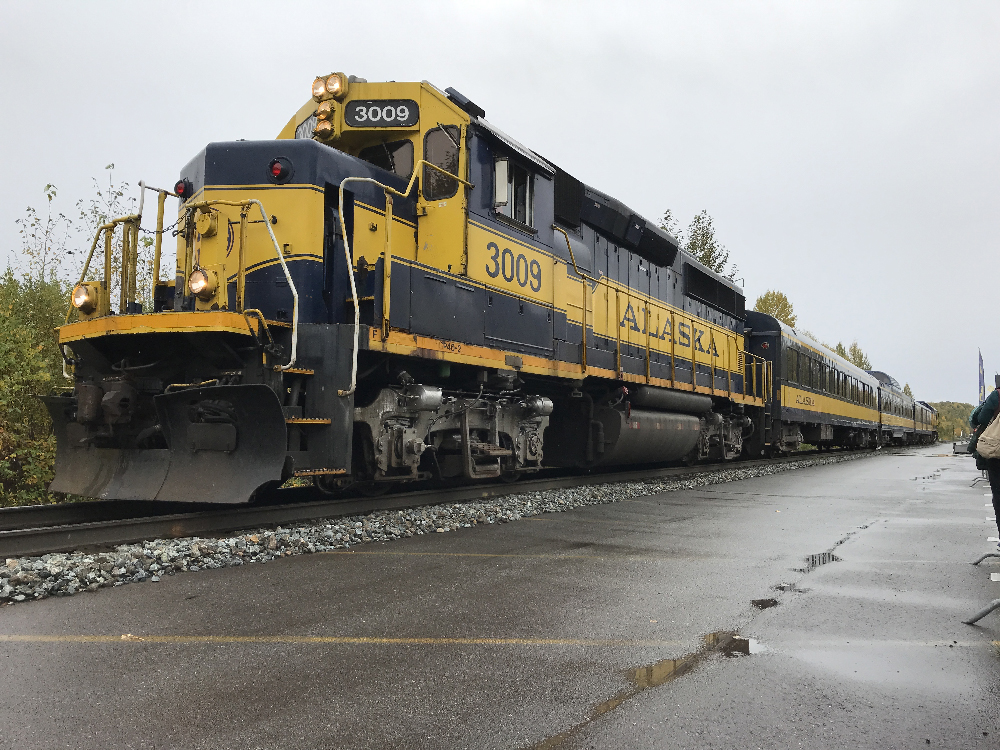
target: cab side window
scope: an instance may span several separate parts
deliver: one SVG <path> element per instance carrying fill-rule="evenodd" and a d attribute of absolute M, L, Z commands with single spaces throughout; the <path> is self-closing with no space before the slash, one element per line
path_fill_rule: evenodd
<path fill-rule="evenodd" d="M 505 157 L 500 157 L 495 160 L 495 208 L 496 212 L 525 226 L 533 227 L 533 175 L 526 169 L 514 163 Z"/>
<path fill-rule="evenodd" d="M 457 126 L 445 125 L 430 130 L 426 133 L 424 141 L 424 159 L 448 173 L 457 175 L 459 162 L 459 145 L 460 131 Z M 424 198 L 428 200 L 440 200 L 452 197 L 456 194 L 458 187 L 457 181 L 424 164 L 422 177 Z"/>

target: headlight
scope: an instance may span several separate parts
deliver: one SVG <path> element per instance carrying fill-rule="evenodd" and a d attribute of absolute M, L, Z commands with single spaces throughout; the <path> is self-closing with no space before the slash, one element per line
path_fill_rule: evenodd
<path fill-rule="evenodd" d="M 326 120 L 331 118 L 334 110 L 334 104 L 330 101 L 323 101 L 317 107 L 315 115 L 318 120 Z"/>
<path fill-rule="evenodd" d="M 318 122 L 313 132 L 318 138 L 325 139 L 331 137 L 334 133 L 334 125 L 328 120 L 324 120 Z"/>
<path fill-rule="evenodd" d="M 215 274 L 203 269 L 195 269 L 191 274 L 188 281 L 188 287 L 193 295 L 204 301 L 211 299 L 215 292 L 216 286 Z"/>
<path fill-rule="evenodd" d="M 331 97 L 338 100 L 342 100 L 347 94 L 349 83 L 348 77 L 343 73 L 334 73 L 328 75 L 319 77 L 315 79 L 312 85 L 312 96 L 318 102 Z"/>
<path fill-rule="evenodd" d="M 81 283 L 74 288 L 71 299 L 73 306 L 79 310 L 82 314 L 88 314 L 94 311 L 97 306 L 97 302 L 95 290 L 91 287 Z"/>
<path fill-rule="evenodd" d="M 312 96 L 318 100 L 326 93 L 326 79 L 321 77 L 317 77 L 312 84 Z"/>
<path fill-rule="evenodd" d="M 327 77 L 325 83 L 326 92 L 335 97 L 338 97 L 344 93 L 346 88 L 346 82 L 341 73 L 336 73 Z"/>

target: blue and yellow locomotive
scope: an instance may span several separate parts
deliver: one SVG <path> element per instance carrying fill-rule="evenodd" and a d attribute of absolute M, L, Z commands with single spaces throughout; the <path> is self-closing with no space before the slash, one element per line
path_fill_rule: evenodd
<path fill-rule="evenodd" d="M 165 196 L 179 197 L 175 277 L 144 294 L 137 286 L 139 216 L 121 218 L 99 230 L 60 339 L 74 385 L 72 393 L 46 398 L 58 440 L 55 490 L 97 497 L 244 502 L 257 490 L 299 476 L 330 492 L 358 482 L 368 490 L 431 477 L 513 477 L 546 466 L 585 467 L 738 457 L 774 389 L 768 358 L 745 351 L 742 290 L 680 251 L 674 238 L 612 197 L 584 184 L 490 124 L 480 108 L 458 92 L 424 83 L 374 83 L 337 73 L 315 79 L 311 99 L 272 141 L 211 143 L 184 168 L 173 191 L 159 191 L 154 277 L 158 279 Z M 113 251 L 116 227 L 123 235 L 120 255 Z M 92 259 L 103 245 L 103 264 Z"/>

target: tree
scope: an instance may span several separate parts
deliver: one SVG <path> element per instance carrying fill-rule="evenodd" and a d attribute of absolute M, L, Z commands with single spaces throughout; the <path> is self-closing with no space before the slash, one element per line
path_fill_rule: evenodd
<path fill-rule="evenodd" d="M 682 231 L 678 222 L 671 209 L 666 209 L 660 222 L 659 227 L 670 234 L 677 239 L 680 244 L 683 245 L 683 240 Z"/>
<path fill-rule="evenodd" d="M 57 498 L 46 490 L 52 479 L 56 440 L 51 433 L 51 422 L 45 407 L 36 397 L 66 383 L 62 376 L 62 363 L 53 329 L 63 322 L 69 291 L 67 285 L 55 278 L 17 277 L 9 267 L 0 279 L 0 506 L 54 502 Z"/>
<path fill-rule="evenodd" d="M 32 206 L 27 207 L 24 217 L 15 221 L 21 238 L 22 250 L 15 263 L 17 267 L 25 269 L 32 278 L 39 279 L 51 278 L 59 275 L 67 255 L 73 255 L 72 251 L 66 250 L 73 229 L 71 220 L 62 213 L 54 213 L 53 202 L 57 195 L 57 187 L 48 183 L 43 190 L 47 203 L 44 215 Z"/>
<path fill-rule="evenodd" d="M 725 275 L 732 279 L 739 270 L 734 264 L 727 273 L 726 267 L 729 263 L 729 252 L 715 237 L 713 219 L 708 215 L 706 210 L 703 210 L 692 219 L 688 228 L 685 248 L 687 252 L 700 262 L 717 273 Z"/>
<path fill-rule="evenodd" d="M 913 394 L 911 389 L 908 383 L 904 385 L 903 392 L 907 397 L 913 398 Z"/>
<path fill-rule="evenodd" d="M 971 429 L 968 420 L 975 407 L 971 404 L 959 402 L 929 402 L 931 406 L 938 411 L 938 434 L 940 439 L 945 441 L 951 440 L 964 434 L 968 434 Z"/>
<path fill-rule="evenodd" d="M 850 358 L 847 350 L 841 342 L 838 342 L 835 348 L 835 351 L 838 355 L 846 360 Z"/>
<path fill-rule="evenodd" d="M 794 313 L 792 305 L 785 294 L 776 290 L 769 290 L 757 298 L 754 307 L 755 311 L 767 314 L 792 327 L 796 325 L 797 317 Z"/>
<path fill-rule="evenodd" d="M 57 189 L 49 183 L 43 190 L 47 204 L 44 210 L 28 207 L 23 218 L 17 221 L 22 247 L 11 255 L 14 263 L 0 274 L 0 506 L 44 503 L 77 498 L 58 496 L 46 490 L 53 477 L 56 443 L 46 407 L 35 397 L 66 386 L 62 371 L 63 362 L 55 330 L 64 321 L 69 304 L 70 286 L 78 280 L 85 254 L 74 254 L 68 247 L 89 248 L 98 227 L 114 218 L 134 212 L 136 200 L 126 194 L 127 184 L 115 184 L 109 164 L 107 189 L 97 185 L 89 201 L 77 201 L 79 216 L 74 220 L 56 210 Z M 103 243 L 99 244 L 93 260 L 91 278 L 103 272 Z M 114 239 L 112 269 L 120 268 L 121 230 Z M 140 258 L 140 269 L 152 268 L 148 258 Z M 148 297 L 149 273 L 146 269 L 143 290 Z"/>
<path fill-rule="evenodd" d="M 853 364 L 859 368 L 865 370 L 873 370 L 872 365 L 868 357 L 863 351 L 855 340 L 848 349 L 848 355 L 847 359 Z"/>
<path fill-rule="evenodd" d="M 729 251 L 716 239 L 713 220 L 704 209 L 693 218 L 685 235 L 680 229 L 678 222 L 671 209 L 667 209 L 660 221 L 660 228 L 675 236 L 683 250 L 710 269 L 734 281 L 739 268 L 734 264 L 729 264 Z"/>

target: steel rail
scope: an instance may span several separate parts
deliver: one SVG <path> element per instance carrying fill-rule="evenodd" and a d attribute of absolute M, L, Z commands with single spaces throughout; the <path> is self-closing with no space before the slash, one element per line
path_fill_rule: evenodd
<path fill-rule="evenodd" d="M 334 518 L 386 510 L 396 510 L 454 502 L 467 502 L 530 492 L 577 487 L 589 484 L 607 484 L 708 474 L 763 465 L 794 463 L 821 457 L 859 452 L 845 450 L 828 452 L 805 452 L 782 458 L 713 463 L 693 466 L 537 478 L 509 484 L 495 483 L 400 492 L 376 498 L 343 498 L 295 502 L 312 494 L 312 488 L 277 490 L 274 495 L 280 500 L 277 504 L 220 506 L 212 504 L 165 503 L 150 501 L 117 501 L 109 500 L 0 509 L 0 559 L 138 542 L 156 538 L 174 538 L 217 534 L 250 528 L 302 522 L 322 518 Z"/>

